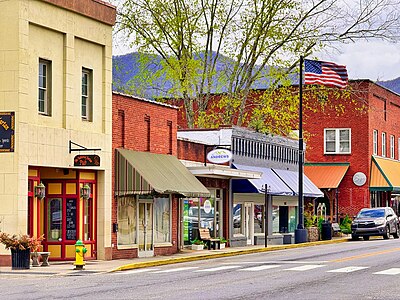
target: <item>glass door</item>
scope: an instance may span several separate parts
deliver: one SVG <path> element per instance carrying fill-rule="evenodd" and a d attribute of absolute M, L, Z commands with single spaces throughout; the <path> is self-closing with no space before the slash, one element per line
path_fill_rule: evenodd
<path fill-rule="evenodd" d="M 154 256 L 153 241 L 153 204 L 150 202 L 139 202 L 138 217 L 138 237 L 139 257 L 145 257 Z"/>

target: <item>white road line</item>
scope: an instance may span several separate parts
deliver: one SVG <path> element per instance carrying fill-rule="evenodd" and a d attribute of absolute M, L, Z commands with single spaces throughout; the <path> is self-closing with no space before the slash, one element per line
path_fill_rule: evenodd
<path fill-rule="evenodd" d="M 350 267 L 339 268 L 341 269 L 330 270 L 326 272 L 339 273 L 348 273 L 360 270 L 370 268 L 368 267 L 362 267 L 352 266 L 348 266 Z"/>
<path fill-rule="evenodd" d="M 400 274 L 400 268 L 392 268 L 390 269 L 389 269 L 382 271 L 374 273 L 372 274 L 387 275 L 396 275 Z"/>
<path fill-rule="evenodd" d="M 239 271 L 259 271 L 281 267 L 281 265 L 264 265 L 260 266 L 252 267 L 241 269 L 237 270 Z"/>
<path fill-rule="evenodd" d="M 153 272 L 156 273 L 167 273 L 183 271 L 195 269 L 199 268 L 197 267 L 179 267 L 181 268 L 177 268 L 164 270 Z"/>
<path fill-rule="evenodd" d="M 328 261 L 281 261 L 277 260 L 279 261 L 249 261 L 241 262 L 243 261 L 237 262 L 232 262 L 222 263 L 225 265 L 229 265 L 236 264 L 238 263 L 247 265 L 250 264 L 322 264 L 330 262 Z"/>
<path fill-rule="evenodd" d="M 224 270 L 232 269 L 242 267 L 240 266 L 235 265 L 233 266 L 224 266 L 218 267 L 207 269 L 197 270 L 193 272 L 214 272 Z"/>
<path fill-rule="evenodd" d="M 302 265 L 304 266 L 292 267 L 294 268 L 285 269 L 283 270 L 294 271 L 305 271 L 314 269 L 326 266 L 324 265 Z"/>
<path fill-rule="evenodd" d="M 115 274 L 132 274 L 148 272 L 160 270 L 157 268 L 150 268 L 148 269 L 138 269 L 123 271 L 113 273 Z"/>

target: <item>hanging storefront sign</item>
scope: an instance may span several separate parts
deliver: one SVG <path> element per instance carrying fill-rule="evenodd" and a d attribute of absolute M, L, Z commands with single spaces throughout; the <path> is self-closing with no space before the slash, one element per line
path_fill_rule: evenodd
<path fill-rule="evenodd" d="M 100 157 L 97 155 L 76 155 L 74 159 L 74 166 L 100 166 Z"/>
<path fill-rule="evenodd" d="M 13 112 L 0 112 L 0 152 L 14 152 L 14 140 L 15 120 L 15 113 Z"/>
<path fill-rule="evenodd" d="M 230 150 L 224 149 L 214 149 L 207 154 L 207 160 L 211 162 L 211 163 L 220 164 L 226 163 L 229 162 L 232 158 L 232 154 Z"/>

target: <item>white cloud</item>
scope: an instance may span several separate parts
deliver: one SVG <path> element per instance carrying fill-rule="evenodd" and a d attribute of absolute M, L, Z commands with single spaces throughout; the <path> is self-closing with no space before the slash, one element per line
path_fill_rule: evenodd
<path fill-rule="evenodd" d="M 364 41 L 341 46 L 340 53 L 321 54 L 320 60 L 329 60 L 336 63 L 346 65 L 350 79 L 361 79 L 382 80 L 390 80 L 400 77 L 400 57 L 399 44 L 395 44 L 381 41 L 372 41 L 368 42 Z"/>

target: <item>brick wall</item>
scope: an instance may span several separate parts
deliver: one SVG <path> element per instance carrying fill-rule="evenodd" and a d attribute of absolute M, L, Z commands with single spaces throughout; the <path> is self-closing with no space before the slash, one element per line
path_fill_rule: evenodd
<path fill-rule="evenodd" d="M 112 119 L 113 125 L 113 130 L 112 145 L 114 154 L 116 148 L 123 148 L 136 151 L 147 151 L 148 145 L 152 153 L 177 155 L 177 108 L 151 101 L 117 93 L 113 93 L 112 99 L 113 105 Z M 177 224 L 178 200 L 173 198 L 172 207 L 172 238 L 175 242 L 172 247 L 155 248 L 155 255 L 160 255 L 169 254 L 177 252 Z M 138 257 L 138 253 L 137 249 L 117 250 L 117 234 L 112 233 L 113 255 L 113 259 L 128 258 Z M 117 199 L 113 199 L 112 218 L 113 223 L 117 223 Z M 114 189 L 115 169 L 113 168 L 112 184 L 114 193 Z M 113 166 L 115 166 L 115 157 L 113 154 Z M 148 125 L 150 130 L 148 132 Z"/>
<path fill-rule="evenodd" d="M 333 101 L 333 105 L 315 112 L 304 110 L 304 130 L 307 137 L 306 161 L 313 162 L 350 162 L 350 167 L 342 181 L 339 187 L 339 212 L 353 216 L 361 208 L 370 206 L 370 195 L 369 188 L 371 157 L 373 153 L 373 129 L 378 130 L 378 155 L 381 156 L 381 133 L 386 131 L 387 157 L 390 153 L 390 134 L 395 135 L 395 159 L 399 159 L 398 152 L 398 138 L 400 138 L 400 128 L 397 116 L 400 111 L 400 97 L 393 93 L 367 80 L 351 82 L 353 90 L 349 99 L 345 98 Z M 351 128 L 351 154 L 346 155 L 324 154 L 324 128 Z M 367 183 L 360 187 L 356 186 L 351 179 L 356 172 L 363 172 L 367 177 Z M 339 111 L 343 105 L 343 113 Z"/>

